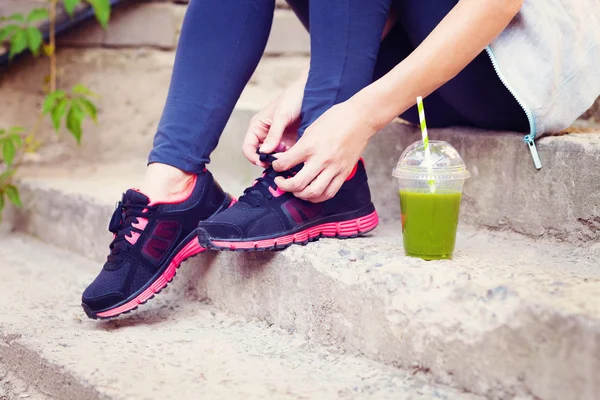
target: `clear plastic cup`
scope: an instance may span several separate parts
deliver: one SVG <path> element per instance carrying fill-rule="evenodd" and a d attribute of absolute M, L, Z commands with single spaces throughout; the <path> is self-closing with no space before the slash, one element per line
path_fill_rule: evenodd
<path fill-rule="evenodd" d="M 445 141 L 429 141 L 429 154 L 425 153 L 423 141 L 413 143 L 403 152 L 392 174 L 398 179 L 400 196 L 402 229 L 404 248 L 407 255 L 429 260 L 450 259 L 454 250 L 463 186 L 465 181 L 470 175 L 463 160 L 455 148 Z"/>

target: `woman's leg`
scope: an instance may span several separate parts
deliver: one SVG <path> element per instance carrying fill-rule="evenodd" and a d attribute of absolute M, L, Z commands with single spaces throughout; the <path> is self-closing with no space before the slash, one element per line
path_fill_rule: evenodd
<path fill-rule="evenodd" d="M 458 125 L 479 127 L 487 129 L 529 132 L 529 124 L 524 112 L 515 99 L 501 82 L 497 75 L 487 54 L 483 52 L 454 78 L 427 98 L 426 103 L 428 124 L 434 127 Z M 405 35 L 395 39 L 403 59 L 406 55 L 407 45 L 414 49 L 427 37 L 456 4 L 457 0 L 393 0 L 393 6 L 398 16 L 397 24 L 401 25 Z M 402 116 L 412 122 L 419 121 L 415 106 Z M 381 58 L 388 59 L 393 51 L 393 44 L 379 52 Z"/>
<path fill-rule="evenodd" d="M 275 0 L 244 0 L 233 2 L 218 0 L 194 0 L 189 4 L 183 25 L 167 100 L 154 142 L 154 147 L 149 156 L 149 167 L 145 181 L 141 189 L 152 197 L 164 197 L 185 189 L 190 181 L 190 177 L 202 171 L 214 149 L 240 95 L 255 69 L 264 51 L 272 23 Z"/>
<path fill-rule="evenodd" d="M 310 2 L 309 19 L 311 38 L 311 58 L 310 71 L 304 93 L 299 134 L 302 135 L 306 128 L 333 105 L 344 101 L 366 86 L 371 83 L 384 27 L 388 14 L 391 0 L 329 0 Z"/>

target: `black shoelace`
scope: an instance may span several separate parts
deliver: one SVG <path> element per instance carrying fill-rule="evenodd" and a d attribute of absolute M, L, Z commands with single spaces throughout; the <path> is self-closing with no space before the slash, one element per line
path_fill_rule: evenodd
<path fill-rule="evenodd" d="M 264 170 L 263 176 L 256 180 L 253 186 L 245 189 L 244 194 L 240 196 L 239 201 L 246 203 L 254 207 L 259 207 L 264 198 L 265 199 L 270 200 L 274 198 L 269 189 L 270 188 L 277 190 L 277 186 L 274 179 L 278 176 L 286 178 L 293 176 L 304 166 L 301 164 L 287 171 L 277 172 L 271 167 Z M 261 162 L 272 163 L 277 159 L 270 154 L 259 153 Z"/>
<path fill-rule="evenodd" d="M 129 242 L 126 240 L 126 236 L 130 236 L 134 232 L 142 234 L 142 230 L 131 226 L 139 221 L 137 217 L 148 218 L 152 212 L 158 207 L 141 204 L 131 203 L 123 203 L 119 201 L 109 224 L 109 232 L 116 234 L 109 247 L 111 252 L 107 258 L 108 262 L 117 262 L 122 251 L 128 251 L 131 246 Z"/>

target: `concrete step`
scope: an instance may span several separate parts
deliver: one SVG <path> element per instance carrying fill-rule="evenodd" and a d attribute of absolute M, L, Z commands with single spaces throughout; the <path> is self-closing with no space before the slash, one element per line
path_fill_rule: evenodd
<path fill-rule="evenodd" d="M 440 382 L 493 398 L 511 398 L 518 395 L 550 399 L 594 399 L 600 388 L 600 354 L 595 350 L 600 338 L 600 243 L 581 247 L 461 226 L 454 261 L 429 262 L 405 257 L 402 249 L 399 222 L 387 221 L 371 237 L 352 240 L 323 240 L 306 248 L 295 246 L 285 251 L 265 254 L 209 253 L 188 262 L 181 274 L 189 299 L 208 300 L 217 307 L 304 335 L 315 342 L 332 346 L 404 369 L 428 369 Z M 46 170 L 24 180 L 23 198 L 27 207 L 8 218 L 16 229 L 95 260 L 99 269 L 110 239 L 106 225 L 119 194 L 142 176 L 143 161 L 131 164 Z M 226 188 L 238 193 L 239 181 L 217 171 L 216 176 Z M 144 309 L 153 310 L 158 306 L 150 302 Z M 90 271 L 87 282 L 96 275 Z"/>
<path fill-rule="evenodd" d="M 462 219 L 470 224 L 587 246 L 600 239 L 600 126 L 588 121 L 570 130 L 568 135 L 544 137 L 537 142 L 544 167 L 539 172 L 534 169 L 529 152 L 521 135 L 509 132 L 501 133 L 460 128 L 431 131 L 432 138 L 448 140 L 462 153 L 473 176 L 465 186 Z M 146 158 L 163 107 L 173 62 L 172 53 L 146 49 L 140 50 L 88 49 L 82 51 L 64 50 L 58 55 L 64 75 L 61 81 L 66 87 L 81 81 L 101 94 L 99 125 L 86 124 L 83 147 L 77 149 L 70 140 L 56 138 L 46 121 L 43 137 L 53 144 L 31 159 L 39 165 L 63 164 L 69 160 L 81 164 L 111 165 L 125 157 Z M 306 57 L 264 58 L 237 106 L 212 159 L 211 170 L 233 177 L 235 188 L 245 187 L 257 173 L 241 155 L 241 143 L 251 117 L 295 78 L 308 61 Z M 403 149 L 420 137 L 417 128 L 396 121 L 373 139 L 365 154 L 376 204 L 384 221 L 395 221 L 399 212 L 398 198 L 390 172 Z M 30 110 L 36 108 L 40 100 L 39 85 L 46 73 L 46 66 L 24 60 L 6 74 L 0 94 L 7 101 L 0 110 L 0 126 L 21 125 L 30 118 Z"/>
<path fill-rule="evenodd" d="M 68 88 L 78 83 L 88 86 L 100 95 L 96 101 L 99 111 L 99 124 L 95 125 L 89 121 L 84 124 L 84 136 L 82 146 L 78 148 L 63 130 L 63 137 L 57 137 L 52 130 L 50 121 L 44 121 L 41 131 L 41 138 L 50 144 L 34 159 L 43 163 L 54 164 L 73 158 L 97 161 L 126 154 L 136 157 L 146 157 L 165 102 L 174 61 L 174 53 L 148 49 L 117 49 L 96 48 L 92 49 L 63 49 L 58 52 L 58 62 L 62 73 L 60 83 L 62 87 Z M 227 130 L 232 132 L 221 141 L 221 146 L 226 145 L 235 150 L 235 156 L 240 155 L 240 143 L 226 143 L 229 135 L 243 135 L 247 128 L 247 122 L 254 113 L 274 98 L 282 89 L 299 76 L 301 70 L 309 64 L 306 56 L 289 57 L 265 57 L 252 77 L 239 102 L 239 108 Z M 31 58 L 23 58 L 9 68 L 0 78 L 0 95 L 3 101 L 0 111 L 0 126 L 27 126 L 31 118 L 31 110 L 37 109 L 42 99 L 41 86 L 47 73 L 47 65 Z"/>
<path fill-rule="evenodd" d="M 91 20 L 72 30 L 61 37 L 58 44 L 64 47 L 116 47 L 120 48 L 151 47 L 167 50 L 175 50 L 187 5 L 167 2 L 130 2 L 115 9 L 108 30 L 104 31 L 98 24 Z M 293 54 L 308 54 L 310 50 L 310 42 L 308 33 L 290 9 L 278 8 L 275 12 L 271 34 L 265 52 L 270 55 Z"/>
<path fill-rule="evenodd" d="M 153 301 L 153 306 L 129 318 L 108 322 L 98 322 L 84 318 L 79 304 L 81 291 L 98 268 L 96 263 L 29 238 L 14 235 L 0 237 L 0 270 L 2 274 L 3 289 L 0 296 L 0 399 L 21 398 L 75 400 L 100 399 L 308 399 L 476 399 L 480 397 L 435 384 L 432 376 L 424 371 L 403 371 L 347 354 L 336 348 L 323 348 L 290 331 L 283 330 L 264 322 L 225 314 L 206 302 L 190 301 L 186 295 L 189 285 L 184 278 L 174 281 L 165 295 Z"/>

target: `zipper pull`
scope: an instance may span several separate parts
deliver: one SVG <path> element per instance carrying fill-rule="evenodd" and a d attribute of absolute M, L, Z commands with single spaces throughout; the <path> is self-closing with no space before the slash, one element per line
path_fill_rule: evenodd
<path fill-rule="evenodd" d="M 538 170 L 542 168 L 542 164 L 539 155 L 534 139 L 531 135 L 527 135 L 524 139 L 525 142 L 529 148 L 535 167 Z"/>

